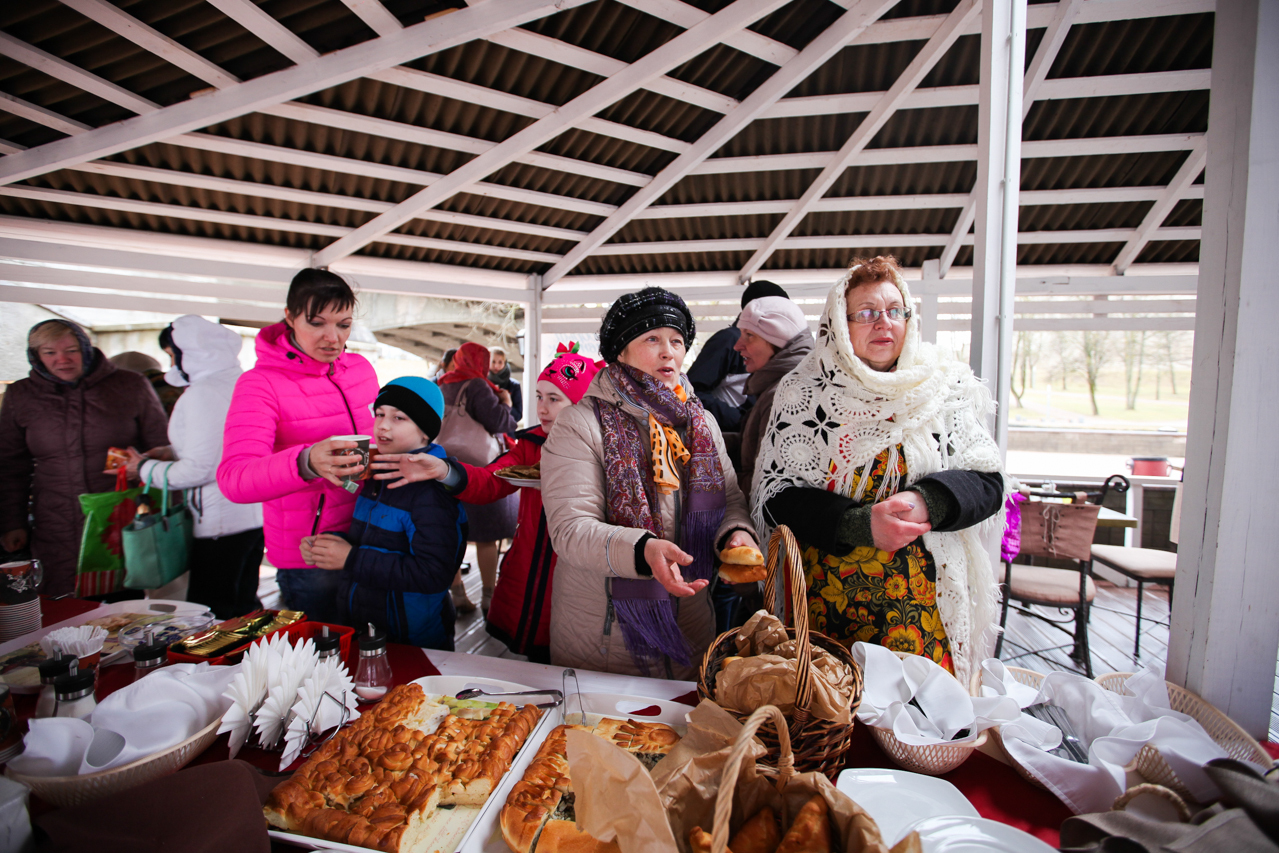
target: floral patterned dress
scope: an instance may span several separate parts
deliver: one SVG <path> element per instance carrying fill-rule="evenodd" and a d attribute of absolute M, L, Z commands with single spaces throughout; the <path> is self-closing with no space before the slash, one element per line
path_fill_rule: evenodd
<path fill-rule="evenodd" d="M 808 591 L 809 618 L 813 629 L 848 645 L 858 641 L 877 643 L 895 651 L 926 656 L 953 673 L 953 667 L 946 633 L 936 605 L 936 567 L 931 555 L 918 539 L 896 552 L 886 552 L 869 545 L 856 548 L 846 555 L 831 555 L 809 546 L 803 554 Z M 889 455 L 888 447 L 876 457 L 865 493 L 874 495 L 883 481 Z M 899 482 L 906 483 L 907 468 L 900 445 L 897 449 Z"/>

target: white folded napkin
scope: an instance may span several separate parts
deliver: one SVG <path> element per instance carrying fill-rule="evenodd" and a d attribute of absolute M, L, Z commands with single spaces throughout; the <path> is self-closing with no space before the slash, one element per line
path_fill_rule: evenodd
<path fill-rule="evenodd" d="M 319 662 L 298 691 L 285 736 L 285 746 L 280 765 L 281 770 L 290 765 L 306 747 L 312 737 L 359 717 L 353 679 L 344 663 L 336 655 Z"/>
<path fill-rule="evenodd" d="M 8 767 L 20 774 L 28 776 L 68 776 L 78 774 L 85 755 L 94 737 L 94 730 L 91 724 L 81 718 L 34 718 L 29 721 L 29 730 L 24 739 L 24 753 L 8 761 Z"/>
<path fill-rule="evenodd" d="M 219 733 L 230 732 L 229 745 L 229 757 L 234 759 L 252 731 L 252 717 L 266 697 L 269 680 L 268 660 L 273 654 L 272 647 L 273 637 L 252 646 L 245 653 L 237 673 L 223 696 L 231 703 L 222 720 Z"/>
<path fill-rule="evenodd" d="M 117 767 L 168 749 L 188 739 L 220 717 L 229 703 L 221 696 L 240 667 L 215 667 L 203 663 L 171 665 L 115 692 L 99 703 L 87 720 L 53 718 L 31 720 L 23 754 L 9 763 L 18 773 L 35 776 L 77 775 Z"/>
<path fill-rule="evenodd" d="M 271 647 L 268 670 L 270 674 L 266 698 L 259 710 L 254 724 L 261 744 L 272 745 L 281 739 L 290 721 L 291 709 L 296 702 L 299 689 L 314 670 L 318 662 L 318 655 L 313 641 L 308 639 L 293 646 L 281 635 L 280 640 Z"/>
<path fill-rule="evenodd" d="M 1196 721 L 1170 708 L 1163 674 L 1148 666 L 1127 681 L 1134 696 L 1120 696 L 1077 674 L 1059 672 L 1048 675 L 1040 689 L 1022 705 L 1048 703 L 1061 708 L 1090 754 L 1086 765 L 1044 752 L 1056 744 L 1046 745 L 1027 724 L 1027 717 L 1001 728 L 1004 746 L 1011 756 L 1077 814 L 1108 811 L 1127 786 L 1127 766 L 1146 743 L 1155 746 L 1196 800 L 1209 803 L 1220 795 L 1201 765 L 1227 754 Z M 983 665 L 983 692 L 1004 695 L 1014 691 L 1024 699 L 1023 691 L 1013 689 L 1001 667 Z"/>
<path fill-rule="evenodd" d="M 931 660 L 920 656 L 901 658 L 888 649 L 881 646 L 858 642 L 852 646 L 852 656 L 863 668 L 864 682 L 862 699 L 857 712 L 858 719 L 867 725 L 889 729 L 904 743 L 918 745 L 951 742 L 959 732 L 968 729 L 965 739 L 974 738 L 985 729 L 1017 719 L 1022 714 L 1015 700 L 1006 696 L 971 697 L 955 677 Z"/>
<path fill-rule="evenodd" d="M 55 657 L 55 647 L 62 654 L 71 654 L 79 658 L 87 657 L 101 651 L 109 632 L 104 627 L 83 625 L 61 628 L 47 634 L 38 641 L 46 656 L 51 659 Z"/>

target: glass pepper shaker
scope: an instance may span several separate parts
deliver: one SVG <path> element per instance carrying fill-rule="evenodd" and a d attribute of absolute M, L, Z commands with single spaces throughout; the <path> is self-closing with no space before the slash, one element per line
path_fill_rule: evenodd
<path fill-rule="evenodd" d="M 377 630 L 373 624 L 369 622 L 367 635 L 361 635 L 359 639 L 359 663 L 355 681 L 355 692 L 360 702 L 374 702 L 380 700 L 386 693 L 391 685 L 391 670 L 387 656 L 387 639 L 385 633 Z"/>
<path fill-rule="evenodd" d="M 41 719 L 54 716 L 57 701 L 54 683 L 55 679 L 68 673 L 70 662 L 77 659 L 72 655 L 62 655 L 43 661 L 37 665 L 42 686 L 33 717 Z"/>
<path fill-rule="evenodd" d="M 321 628 L 322 633 L 314 638 L 314 642 L 318 655 L 319 660 L 322 662 L 328 658 L 340 655 L 340 637 L 330 633 L 329 626 L 326 625 Z"/>
<path fill-rule="evenodd" d="M 96 700 L 94 696 L 95 674 L 93 670 L 78 670 L 78 661 L 72 659 L 68 674 L 60 676 L 54 680 L 57 702 L 54 716 L 84 719 L 90 716 L 96 707 Z"/>

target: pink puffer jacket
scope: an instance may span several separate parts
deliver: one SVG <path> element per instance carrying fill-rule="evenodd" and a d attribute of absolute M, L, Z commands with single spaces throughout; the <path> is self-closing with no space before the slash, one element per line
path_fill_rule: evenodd
<path fill-rule="evenodd" d="M 345 353 L 332 365 L 315 361 L 290 344 L 287 326 L 281 322 L 262 329 L 256 337 L 257 364 L 238 379 L 225 423 L 223 455 L 216 475 L 219 488 L 228 499 L 237 503 L 262 502 L 267 557 L 278 569 L 307 568 L 299 552 L 299 539 L 310 534 L 321 494 L 327 496 L 318 530 L 346 530 L 351 523 L 356 497 L 322 479 L 304 481 L 298 471 L 297 458 L 302 449 L 333 435 L 372 434 L 373 418 L 370 409 L 380 386 L 370 362 L 357 354 Z"/>

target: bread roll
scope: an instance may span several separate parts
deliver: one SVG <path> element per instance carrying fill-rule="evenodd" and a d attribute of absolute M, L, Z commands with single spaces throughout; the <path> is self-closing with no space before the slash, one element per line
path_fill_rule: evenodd
<path fill-rule="evenodd" d="M 781 841 L 776 853 L 831 853 L 831 837 L 828 814 L 828 807 L 824 799 L 819 795 L 814 795 L 800 811 L 790 829 Z"/>
<path fill-rule="evenodd" d="M 780 843 L 780 830 L 776 816 L 772 809 L 766 806 L 753 817 L 744 823 L 730 841 L 729 845 L 735 853 L 775 853 Z"/>
<path fill-rule="evenodd" d="M 751 546 L 739 546 L 722 550 L 719 555 L 722 563 L 737 565 L 754 566 L 762 566 L 764 562 L 764 557 L 761 551 Z"/>

